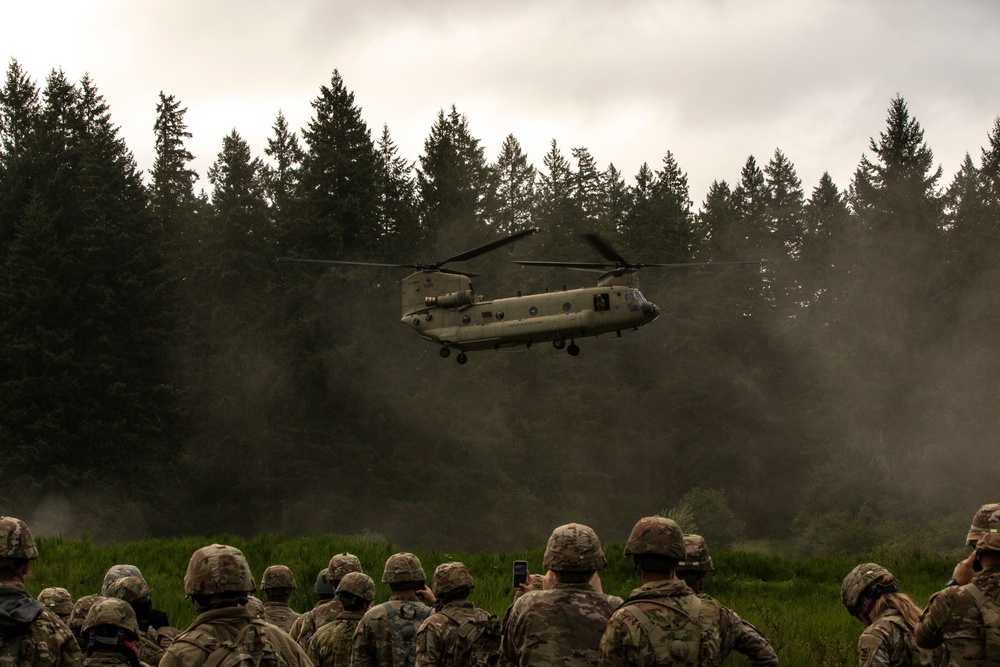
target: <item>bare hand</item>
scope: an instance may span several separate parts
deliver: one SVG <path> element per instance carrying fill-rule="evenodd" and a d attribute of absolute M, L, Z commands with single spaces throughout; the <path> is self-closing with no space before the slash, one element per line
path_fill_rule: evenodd
<path fill-rule="evenodd" d="M 957 564 L 953 572 L 952 578 L 960 585 L 968 584 L 972 579 L 974 575 L 973 563 L 976 555 L 974 551 L 969 557 Z"/>
<path fill-rule="evenodd" d="M 427 605 L 433 607 L 436 605 L 437 600 L 431 589 L 425 586 L 424 589 L 415 591 L 415 596 Z"/>
<path fill-rule="evenodd" d="M 602 584 L 599 574 L 596 571 L 593 576 L 588 583 L 595 591 L 599 593 L 603 593 Z"/>

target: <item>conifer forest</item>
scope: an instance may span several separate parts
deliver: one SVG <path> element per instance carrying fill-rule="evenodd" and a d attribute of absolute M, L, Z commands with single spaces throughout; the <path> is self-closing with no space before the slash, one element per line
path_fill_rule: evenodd
<path fill-rule="evenodd" d="M 511 549 L 543 544 L 554 525 L 585 522 L 609 542 L 623 540 L 638 517 L 670 510 L 686 515 L 722 548 L 752 540 L 786 543 L 803 555 L 870 550 L 892 541 L 931 551 L 960 546 L 970 515 L 996 498 L 996 435 L 1000 428 L 1000 116 L 955 174 L 943 174 L 905 97 L 887 98 L 885 127 L 877 136 L 857 138 L 860 161 L 849 183 L 803 183 L 779 146 L 766 156 L 731 156 L 739 178 L 716 178 L 701 202 L 692 201 L 686 173 L 667 146 L 655 147 L 636 175 L 623 174 L 585 149 L 552 142 L 546 155 L 529 157 L 510 134 L 497 155 L 486 155 L 468 117 L 445 99 L 419 156 L 401 155 L 387 127 L 368 127 L 357 99 L 337 71 L 316 93 L 308 126 L 293 129 L 278 110 L 264 154 L 256 156 L 236 129 L 219 139 L 218 155 L 205 175 L 192 171 L 185 102 L 161 91 L 156 109 L 154 168 L 140 171 L 95 80 L 70 81 L 59 69 L 37 82 L 12 60 L 0 93 L 0 505 L 36 530 L 111 539 L 228 533 L 382 535 L 401 544 L 446 550 Z M 639 331 L 579 340 L 580 357 L 545 346 L 473 353 L 462 367 L 400 324 L 399 283 L 408 269 L 282 262 L 281 257 L 429 264 L 531 226 L 540 233 L 453 268 L 473 271 L 476 291 L 488 298 L 594 284 L 592 273 L 518 266 L 512 260 L 599 261 L 580 234 L 597 231 L 631 260 L 646 263 L 762 261 L 754 265 L 641 270 L 641 288 L 662 314 Z"/>

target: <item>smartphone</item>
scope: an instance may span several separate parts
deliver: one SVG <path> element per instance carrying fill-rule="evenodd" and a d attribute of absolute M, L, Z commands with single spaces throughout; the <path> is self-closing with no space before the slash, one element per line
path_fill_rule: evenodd
<path fill-rule="evenodd" d="M 513 562 L 512 577 L 512 586 L 515 590 L 521 585 L 527 584 L 528 568 L 527 561 L 521 560 L 517 560 Z"/>

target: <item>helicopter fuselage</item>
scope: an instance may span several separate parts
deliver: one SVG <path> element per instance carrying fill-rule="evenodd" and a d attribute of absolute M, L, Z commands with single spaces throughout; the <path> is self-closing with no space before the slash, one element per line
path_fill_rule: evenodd
<path fill-rule="evenodd" d="M 597 286 L 486 300 L 474 294 L 466 276 L 441 276 L 448 285 L 449 292 L 424 297 L 423 307 L 416 307 L 411 297 L 409 309 L 404 299 L 404 314 L 400 321 L 429 341 L 462 351 L 470 351 L 528 345 L 539 342 L 568 340 L 637 328 L 656 319 L 659 313 L 657 306 L 646 299 L 634 282 L 634 276 L 609 273 L 602 277 Z M 410 284 L 428 282 L 428 275 L 417 273 Z"/>

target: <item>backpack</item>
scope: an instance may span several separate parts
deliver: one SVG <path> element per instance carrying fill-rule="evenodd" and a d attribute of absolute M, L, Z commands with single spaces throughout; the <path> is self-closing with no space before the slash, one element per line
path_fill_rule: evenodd
<path fill-rule="evenodd" d="M 691 609 L 686 611 L 662 598 L 658 599 L 626 600 L 619 609 L 627 608 L 640 625 L 651 642 L 656 666 L 697 667 L 702 664 L 700 653 L 701 649 L 701 625 L 699 619 L 703 601 L 700 597 L 694 596 Z M 637 605 L 640 601 L 668 609 L 684 619 L 684 625 L 671 629 L 664 628 L 653 622 L 643 610 Z"/>
<path fill-rule="evenodd" d="M 0 628 L 0 667 L 31 667 L 34 660 L 35 645 L 29 630 L 31 626 L 23 626 L 16 628 L 10 628 L 4 627 Z"/>
<path fill-rule="evenodd" d="M 456 633 L 459 638 L 450 648 L 443 662 L 446 667 L 495 667 L 499 661 L 500 652 L 501 626 L 496 616 L 466 618 L 462 620 L 455 618 L 455 612 L 449 609 L 442 609 L 441 613 L 458 626 Z"/>
<path fill-rule="evenodd" d="M 414 616 L 410 618 L 405 618 L 400 615 L 390 600 L 382 604 L 386 611 L 392 642 L 393 667 L 413 667 L 415 662 L 416 640 L 416 633 L 421 624 L 431 613 L 432 609 L 424 605 L 413 605 Z"/>
<path fill-rule="evenodd" d="M 972 582 L 961 587 L 963 591 L 969 593 L 975 602 L 981 614 L 984 624 L 985 644 L 985 667 L 1000 667 L 1000 604 L 993 600 L 986 598 L 981 589 Z"/>
<path fill-rule="evenodd" d="M 206 632 L 198 629 L 180 636 L 176 641 L 194 644 L 209 654 L 202 667 L 288 667 L 288 662 L 284 655 L 275 649 L 267 636 L 267 624 L 258 619 L 252 619 L 239 633 L 234 641 L 221 641 Z"/>

